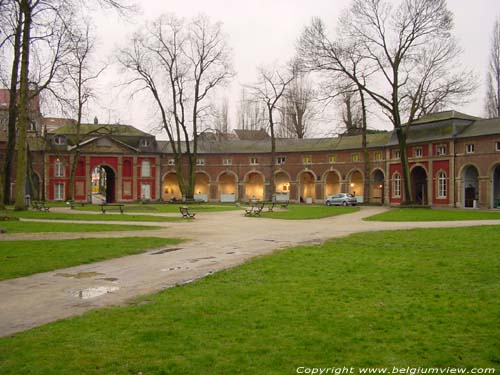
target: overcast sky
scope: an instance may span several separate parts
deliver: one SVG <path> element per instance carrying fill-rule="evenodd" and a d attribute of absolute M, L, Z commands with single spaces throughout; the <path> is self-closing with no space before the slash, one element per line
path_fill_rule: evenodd
<path fill-rule="evenodd" d="M 215 0 L 144 0 L 135 2 L 141 6 L 141 13 L 127 20 L 121 20 L 116 16 L 108 12 L 95 18 L 98 36 L 100 40 L 99 55 L 103 57 L 112 54 L 117 47 L 125 44 L 131 33 L 139 27 L 145 20 L 151 20 L 163 13 L 172 12 L 179 16 L 191 17 L 201 13 L 208 15 L 212 21 L 221 21 L 234 53 L 234 65 L 237 75 L 228 91 L 233 97 L 238 95 L 240 83 L 252 83 L 256 78 L 256 68 L 260 65 L 287 61 L 293 56 L 296 41 L 305 25 L 309 23 L 312 17 L 320 16 L 329 27 L 333 27 L 341 11 L 351 2 L 347 0 L 248 0 L 243 1 Z M 462 59 L 464 64 L 474 69 L 480 79 L 484 80 L 487 65 L 490 36 L 495 18 L 500 16 L 500 0 L 448 0 L 448 7 L 455 15 L 455 35 L 464 51 Z M 128 93 L 121 88 L 112 87 L 117 77 L 115 70 L 110 69 L 103 82 L 102 91 L 106 93 L 99 104 L 90 109 L 89 118 L 97 114 L 101 122 L 118 122 L 133 125 L 148 132 L 155 124 L 154 114 L 148 105 L 142 100 L 129 100 Z M 485 89 L 481 87 L 468 105 L 455 109 L 474 115 L 482 115 L 482 104 Z M 337 125 L 333 119 L 330 124 L 324 124 L 321 132 L 315 135 L 326 134 Z M 386 120 L 385 125 L 382 121 L 376 126 L 390 128 Z"/>

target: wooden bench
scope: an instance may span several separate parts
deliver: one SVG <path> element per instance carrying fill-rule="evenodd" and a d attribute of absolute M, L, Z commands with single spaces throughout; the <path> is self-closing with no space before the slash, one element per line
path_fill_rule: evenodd
<path fill-rule="evenodd" d="M 32 204 L 33 209 L 40 211 L 42 211 L 49 212 L 50 208 L 51 207 L 46 206 L 44 201 L 33 201 Z"/>
<path fill-rule="evenodd" d="M 276 204 L 275 202 L 269 202 L 267 203 L 271 205 L 267 207 L 268 212 L 273 212 L 274 210 L 274 208 Z"/>
<path fill-rule="evenodd" d="M 106 213 L 106 209 L 110 207 L 116 207 L 119 209 L 121 214 L 125 213 L 124 212 L 124 204 L 109 204 L 104 203 L 99 205 L 101 208 L 102 215 Z"/>
<path fill-rule="evenodd" d="M 189 207 L 185 206 L 181 206 L 180 208 L 179 206 L 179 210 L 183 218 L 188 219 L 194 219 L 196 214 L 197 213 L 192 213 L 189 211 Z"/>
<path fill-rule="evenodd" d="M 245 209 L 245 216 L 260 216 L 261 213 L 264 208 L 265 204 L 266 203 L 262 203 L 259 205 L 253 205 L 250 207 Z"/>

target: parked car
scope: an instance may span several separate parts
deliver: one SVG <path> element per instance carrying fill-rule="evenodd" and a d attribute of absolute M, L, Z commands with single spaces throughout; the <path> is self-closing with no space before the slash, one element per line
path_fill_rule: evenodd
<path fill-rule="evenodd" d="M 354 206 L 358 204 L 356 197 L 355 198 L 352 194 L 346 193 L 340 193 L 330 196 L 328 196 L 325 201 L 325 204 L 328 206 L 337 205 L 341 205 L 345 206 L 349 205 Z"/>

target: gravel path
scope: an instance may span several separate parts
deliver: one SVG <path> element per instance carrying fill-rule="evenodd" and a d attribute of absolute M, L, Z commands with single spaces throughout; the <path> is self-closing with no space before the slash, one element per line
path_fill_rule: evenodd
<path fill-rule="evenodd" d="M 124 304 L 136 297 L 159 291 L 180 284 L 187 283 L 215 272 L 241 264 L 256 256 L 268 254 L 281 248 L 303 244 L 321 243 L 327 239 L 362 232 L 399 229 L 473 226 L 495 224 L 500 226 L 500 221 L 493 220 L 449 222 L 365 222 L 363 218 L 385 211 L 385 207 L 363 207 L 359 212 L 317 220 L 299 221 L 277 220 L 262 218 L 257 219 L 244 217 L 241 211 L 204 213 L 191 222 L 143 223 L 125 222 L 129 224 L 162 226 L 159 230 L 124 232 L 33 234 L 20 234 L 2 235 L 1 239 L 70 239 L 74 238 L 138 236 L 177 237 L 190 239 L 173 249 L 158 249 L 141 254 L 114 259 L 92 264 L 73 267 L 0 282 L 0 336 L 6 336 L 56 320 L 82 314 L 87 311 L 101 307 Z"/>

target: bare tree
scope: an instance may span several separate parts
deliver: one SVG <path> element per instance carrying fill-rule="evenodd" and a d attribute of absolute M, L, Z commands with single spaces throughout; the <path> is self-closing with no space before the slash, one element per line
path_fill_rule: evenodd
<path fill-rule="evenodd" d="M 314 117 L 315 111 L 313 104 L 316 95 L 311 83 L 306 73 L 297 71 L 295 76 L 288 86 L 283 96 L 283 126 L 285 129 L 286 134 L 288 134 L 292 137 L 301 139 L 306 137 L 310 131 L 311 121 Z"/>
<path fill-rule="evenodd" d="M 500 117 L 500 18 L 495 21 L 493 32 L 491 39 L 490 54 L 487 78 L 487 90 L 485 107 L 486 117 L 491 118 Z"/>
<path fill-rule="evenodd" d="M 475 87 L 473 74 L 459 67 L 457 60 L 461 52 L 451 35 L 453 25 L 451 12 L 447 9 L 445 0 L 403 0 L 396 8 L 381 0 L 353 0 L 352 5 L 341 21 L 341 28 L 337 40 L 331 40 L 327 35 L 324 25 L 319 19 L 315 19 L 302 35 L 300 45 L 301 55 L 310 68 L 327 72 L 341 73 L 350 79 L 379 106 L 393 124 L 399 142 L 404 188 L 404 200 L 407 204 L 413 200 L 406 143 L 408 133 L 414 120 L 423 114 L 436 110 L 446 104 L 462 102 Z M 373 74 L 375 79 L 365 82 L 360 75 L 354 74 L 352 62 L 354 57 L 358 63 L 360 70 L 368 74 Z"/>
<path fill-rule="evenodd" d="M 264 103 L 267 110 L 268 126 L 271 138 L 271 184 L 270 186 L 271 194 L 273 194 L 275 190 L 275 183 L 274 174 L 276 162 L 276 157 L 275 115 L 276 110 L 278 110 L 278 104 L 284 95 L 287 88 L 295 77 L 295 71 L 281 71 L 276 67 L 269 69 L 262 67 L 258 71 L 259 80 L 257 84 L 250 87 L 256 99 L 257 99 Z"/>
<path fill-rule="evenodd" d="M 58 99 L 76 119 L 76 129 L 74 143 L 72 151 L 73 157 L 70 170 L 69 188 L 67 200 L 73 200 L 74 187 L 75 183 L 75 175 L 81 152 L 80 145 L 82 139 L 81 126 L 84 108 L 90 100 L 95 99 L 95 92 L 93 87 L 93 83 L 101 74 L 106 68 L 106 66 L 99 66 L 93 60 L 93 55 L 95 51 L 95 37 L 92 33 L 93 27 L 89 20 L 85 20 L 81 26 L 75 21 L 76 26 L 72 26 L 69 37 L 70 50 L 66 58 L 67 62 L 60 72 L 62 85 L 58 87 L 62 95 L 58 92 L 54 92 Z"/>
<path fill-rule="evenodd" d="M 238 116 L 238 128 L 246 130 L 257 130 L 261 129 L 266 128 L 268 123 L 266 114 L 266 110 L 264 106 L 260 100 L 256 100 L 256 98 L 248 94 L 247 90 L 243 88 L 240 95 L 240 99 L 238 104 L 238 108 L 237 112 Z"/>
<path fill-rule="evenodd" d="M 229 123 L 229 103 L 227 98 L 224 98 L 219 105 L 215 107 L 214 114 L 213 113 L 214 121 L 214 130 L 219 140 L 222 140 L 223 138 L 228 132 L 230 128 Z"/>
<path fill-rule="evenodd" d="M 226 43 L 221 23 L 212 24 L 206 16 L 200 16 L 188 22 L 173 15 L 161 17 L 134 36 L 131 47 L 124 48 L 119 53 L 118 60 L 125 70 L 134 76 L 126 84 L 135 85 L 139 91 L 146 90 L 158 106 L 163 126 L 167 134 L 175 161 L 180 190 L 187 199 L 192 199 L 194 192 L 198 138 L 200 130 L 199 118 L 209 110 L 209 105 L 205 104 L 208 94 L 215 88 L 225 84 L 233 75 L 231 63 L 230 50 Z M 183 165 L 187 161 L 187 168 Z"/>

